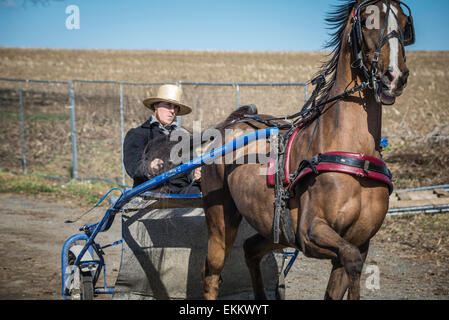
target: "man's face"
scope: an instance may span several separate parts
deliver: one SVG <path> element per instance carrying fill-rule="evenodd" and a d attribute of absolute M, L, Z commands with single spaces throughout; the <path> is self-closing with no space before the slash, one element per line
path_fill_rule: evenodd
<path fill-rule="evenodd" d="M 154 109 L 155 107 L 155 115 L 156 117 L 163 126 L 169 125 L 170 124 L 175 120 L 176 114 L 179 110 L 179 107 L 171 103 L 165 102 L 160 102 L 155 104 Z"/>

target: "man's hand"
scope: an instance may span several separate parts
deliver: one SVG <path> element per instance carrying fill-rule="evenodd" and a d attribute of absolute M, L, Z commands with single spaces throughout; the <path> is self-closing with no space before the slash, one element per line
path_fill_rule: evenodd
<path fill-rule="evenodd" d="M 197 181 L 195 180 L 200 180 L 201 178 L 201 167 L 198 167 L 198 168 L 194 170 L 194 180 Z"/>
<path fill-rule="evenodd" d="M 149 166 L 149 170 L 150 174 L 155 175 L 159 173 L 163 168 L 164 164 L 163 160 L 159 159 L 160 158 L 156 158 L 152 160 Z"/>

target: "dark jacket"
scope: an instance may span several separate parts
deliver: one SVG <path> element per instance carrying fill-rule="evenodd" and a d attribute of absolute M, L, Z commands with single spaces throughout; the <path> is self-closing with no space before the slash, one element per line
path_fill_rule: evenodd
<path fill-rule="evenodd" d="M 172 126 L 166 127 L 168 131 L 163 130 L 160 126 L 158 122 L 153 122 L 149 119 L 139 127 L 131 129 L 127 133 L 124 142 L 124 165 L 128 174 L 134 181 L 133 188 L 143 183 L 153 177 L 148 172 L 146 168 L 153 158 L 160 158 L 164 160 L 164 164 L 167 164 L 169 155 L 165 154 L 165 159 L 155 151 L 163 150 L 163 144 L 169 141 L 167 133 L 176 129 L 176 126 Z M 201 193 L 199 182 L 193 180 L 193 170 L 184 174 L 169 180 L 166 185 L 171 193 Z M 168 170 L 171 168 L 165 167 L 160 174 Z M 146 150 L 147 144 L 150 148 Z"/>

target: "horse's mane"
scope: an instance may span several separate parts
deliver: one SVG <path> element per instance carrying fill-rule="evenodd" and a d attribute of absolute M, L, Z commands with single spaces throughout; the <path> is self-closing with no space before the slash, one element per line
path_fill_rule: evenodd
<path fill-rule="evenodd" d="M 317 103 L 327 100 L 329 97 L 330 91 L 334 85 L 336 80 L 336 74 L 338 62 L 341 51 L 345 29 L 349 19 L 351 11 L 357 2 L 356 0 L 342 0 L 345 2 L 336 6 L 334 11 L 328 13 L 327 17 L 325 20 L 327 25 L 327 29 L 336 30 L 330 34 L 332 39 L 328 40 L 323 48 L 327 49 L 331 49 L 330 57 L 328 61 L 322 64 L 320 69 L 315 76 L 315 79 L 321 76 L 327 70 L 327 75 L 330 77 L 325 86 L 320 91 L 318 94 L 318 98 Z"/>

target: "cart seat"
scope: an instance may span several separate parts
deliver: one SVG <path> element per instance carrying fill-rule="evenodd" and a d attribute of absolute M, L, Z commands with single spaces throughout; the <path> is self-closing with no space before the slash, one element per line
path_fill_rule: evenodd
<path fill-rule="evenodd" d="M 201 193 L 195 194 L 189 194 L 157 193 L 148 191 L 134 197 L 126 204 L 122 208 L 125 212 L 135 210 L 139 210 L 144 209 L 150 206 L 154 209 L 185 208 L 203 208 L 203 202 Z M 119 198 L 117 197 L 111 197 L 110 202 L 112 207 Z"/>

